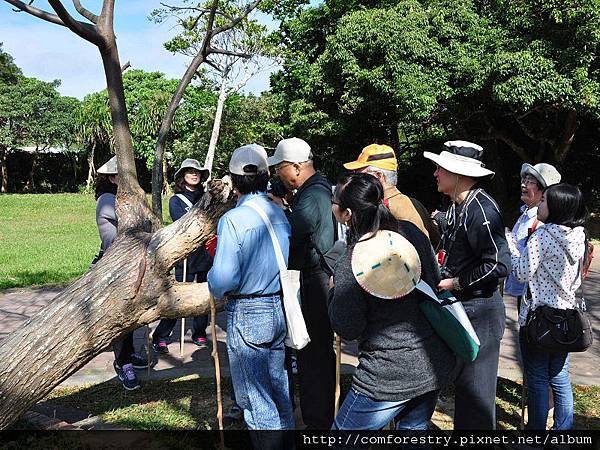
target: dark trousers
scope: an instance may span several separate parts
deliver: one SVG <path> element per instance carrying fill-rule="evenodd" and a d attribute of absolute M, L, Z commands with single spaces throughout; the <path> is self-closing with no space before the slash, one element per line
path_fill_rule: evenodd
<path fill-rule="evenodd" d="M 153 333 L 153 342 L 157 344 L 159 340 L 166 340 L 171 334 L 177 322 L 177 319 L 162 319 Z M 192 339 L 200 337 L 206 338 L 206 330 L 209 320 L 208 316 L 193 317 L 192 334 Z M 199 283 L 207 281 L 207 272 L 199 272 L 197 273 L 186 273 L 186 282 L 191 282 L 195 281 Z M 177 266 L 176 275 L 176 280 L 181 283 L 183 279 L 182 267 Z"/>
<path fill-rule="evenodd" d="M 495 406 L 500 343 L 505 328 L 505 308 L 503 300 L 497 290 L 492 297 L 471 299 L 463 302 L 465 310 L 476 332 L 481 344 L 477 358 L 470 364 L 458 358 L 457 375 L 454 382 L 455 388 L 455 399 L 454 430 L 494 430 L 496 426 Z"/>
<path fill-rule="evenodd" d="M 300 404 L 304 423 L 310 429 L 330 429 L 334 418 L 335 362 L 335 354 L 333 348 L 333 334 L 328 315 L 327 306 L 328 284 L 329 278 L 326 273 L 319 269 L 312 271 L 303 271 L 300 278 L 302 310 L 311 342 L 304 348 L 297 352 L 299 383 Z"/>
<path fill-rule="evenodd" d="M 126 335 L 123 339 L 113 342 L 113 350 L 117 364 L 121 367 L 123 367 L 123 365 L 131 363 L 131 356 L 133 355 L 134 351 L 133 336 L 134 334 L 133 331 Z"/>

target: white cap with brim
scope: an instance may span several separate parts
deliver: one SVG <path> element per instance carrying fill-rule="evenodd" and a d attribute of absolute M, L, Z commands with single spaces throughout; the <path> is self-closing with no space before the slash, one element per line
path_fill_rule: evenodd
<path fill-rule="evenodd" d="M 105 175 L 116 175 L 118 174 L 117 165 L 117 158 L 118 157 L 114 156 L 98 169 L 97 168 L 97 173 Z"/>
<path fill-rule="evenodd" d="M 529 174 L 536 178 L 539 181 L 543 188 L 556 184 L 560 183 L 561 179 L 561 175 L 555 167 L 549 164 L 545 163 L 539 163 L 533 166 L 527 163 L 522 165 L 520 174 L 522 178 L 525 174 Z"/>
<path fill-rule="evenodd" d="M 267 154 L 264 148 L 257 144 L 249 144 L 244 146 L 237 148 L 233 153 L 229 163 L 229 169 L 230 173 L 238 175 L 255 175 L 255 174 L 268 171 Z"/>
<path fill-rule="evenodd" d="M 274 155 L 268 158 L 268 165 L 273 166 L 285 161 L 287 162 L 298 163 L 304 162 L 312 159 L 311 148 L 308 143 L 299 138 L 293 137 L 291 138 L 283 139 L 277 144 Z"/>
<path fill-rule="evenodd" d="M 195 159 L 188 158 L 183 161 L 180 167 L 174 175 L 174 179 L 177 179 L 180 174 L 183 175 L 183 171 L 186 169 L 194 169 L 202 173 L 202 179 L 204 180 L 208 179 L 210 173 L 209 169 L 201 166 L 199 162 Z"/>
<path fill-rule="evenodd" d="M 447 151 L 443 151 L 439 154 L 428 152 L 423 153 L 424 157 L 433 161 L 434 163 L 448 171 L 455 174 L 476 178 L 480 178 L 495 175 L 493 171 L 486 169 L 483 163 L 477 159 L 451 153 Z"/>
<path fill-rule="evenodd" d="M 395 232 L 387 230 L 380 230 L 372 237 L 363 238 L 354 245 L 351 261 L 352 271 L 357 282 L 365 291 L 376 297 L 384 299 L 396 299 L 404 296 L 411 292 L 420 281 L 421 271 L 421 263 L 417 250 L 406 238 Z"/>

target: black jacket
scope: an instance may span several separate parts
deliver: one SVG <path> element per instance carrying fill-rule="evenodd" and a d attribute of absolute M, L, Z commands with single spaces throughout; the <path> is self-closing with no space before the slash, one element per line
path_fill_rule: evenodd
<path fill-rule="evenodd" d="M 443 278 L 458 276 L 462 291 L 454 292 L 459 299 L 467 299 L 493 293 L 497 289 L 500 279 L 506 277 L 510 271 L 511 265 L 510 255 L 504 232 L 504 226 L 500 211 L 494 200 L 482 189 L 478 189 L 474 195 L 470 195 L 461 205 L 456 206 L 453 214 L 452 208 L 447 212 L 442 244 L 447 253 L 447 260 L 446 267 L 450 273 L 442 274 Z M 461 210 L 466 207 L 461 219 Z M 454 234 L 454 243 L 451 242 Z"/>
<path fill-rule="evenodd" d="M 186 277 L 191 278 L 194 274 L 208 272 L 212 266 L 212 258 L 203 247 L 201 247 L 187 257 L 187 262 Z M 173 195 L 169 201 L 169 212 L 172 220 L 175 221 L 182 217 L 188 211 L 188 205 L 181 199 L 177 195 Z M 204 193 L 202 189 L 194 191 L 186 191 L 178 193 L 184 195 L 193 205 L 198 202 Z M 183 262 L 176 264 L 175 271 L 176 279 L 183 282 Z"/>
<path fill-rule="evenodd" d="M 298 190 L 294 197 L 288 217 L 291 227 L 291 238 L 288 268 L 295 270 L 310 270 L 320 267 L 319 256 L 312 246 L 310 240 L 323 253 L 327 252 L 334 244 L 334 220 L 331 209 L 332 187 L 324 176 L 317 172 L 307 180 Z"/>

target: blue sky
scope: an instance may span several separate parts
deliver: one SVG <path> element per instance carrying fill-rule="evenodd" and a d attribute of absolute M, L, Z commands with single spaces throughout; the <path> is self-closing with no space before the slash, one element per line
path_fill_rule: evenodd
<path fill-rule="evenodd" d="M 16 63 L 22 70 L 25 75 L 47 81 L 61 79 L 59 90 L 62 94 L 76 97 L 82 99 L 86 94 L 104 89 L 105 81 L 100 56 L 95 46 L 80 38 L 64 27 L 49 23 L 23 12 L 13 12 L 13 7 L 4 1 L 0 1 L 0 40 L 3 44 L 3 49 L 14 57 Z M 174 55 L 163 48 L 163 43 L 175 33 L 173 22 L 160 24 L 151 23 L 147 18 L 151 11 L 160 5 L 160 0 L 116 0 L 114 26 L 121 62 L 130 61 L 132 68 L 164 72 L 167 77 L 179 79 L 185 71 L 190 59 L 180 55 Z M 269 73 L 261 73 L 254 77 L 244 89 L 248 92 L 259 93 L 269 88 Z M 102 0 L 82 0 L 82 4 L 92 12 L 99 13 Z M 34 6 L 49 11 L 53 11 L 46 0 L 36 0 Z M 72 2 L 67 0 L 63 2 L 76 18 L 81 18 L 72 8 Z M 260 20 L 272 26 L 276 26 L 269 19 L 262 16 Z"/>

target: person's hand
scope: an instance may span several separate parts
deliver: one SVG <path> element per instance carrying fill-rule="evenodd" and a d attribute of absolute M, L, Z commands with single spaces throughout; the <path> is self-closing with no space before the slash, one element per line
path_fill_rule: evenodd
<path fill-rule="evenodd" d="M 275 195 L 271 193 L 267 193 L 268 196 L 272 202 L 276 204 L 283 209 L 285 209 L 287 208 L 287 204 L 286 204 L 284 199 Z"/>
<path fill-rule="evenodd" d="M 430 216 L 433 220 L 437 214 L 441 212 L 440 211 L 436 209 L 435 211 L 434 209 L 433 213 L 432 211 Z"/>
<path fill-rule="evenodd" d="M 334 280 L 333 276 L 330 276 L 329 281 L 329 289 L 335 288 L 334 287 Z"/>
<path fill-rule="evenodd" d="M 213 258 L 215 257 L 217 245 L 217 235 L 214 235 L 208 239 L 205 243 L 204 245 L 205 249 L 209 255 Z"/>
<path fill-rule="evenodd" d="M 448 278 L 441 280 L 438 285 L 438 290 L 452 290 L 453 288 L 453 279 L 451 278 Z"/>

